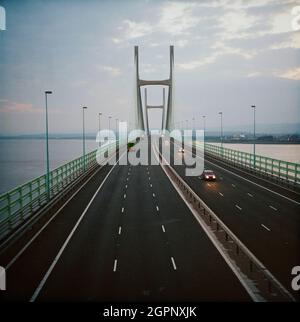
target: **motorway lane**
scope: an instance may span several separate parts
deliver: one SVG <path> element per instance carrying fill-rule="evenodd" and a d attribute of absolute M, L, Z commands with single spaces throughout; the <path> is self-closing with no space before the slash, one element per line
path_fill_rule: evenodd
<path fill-rule="evenodd" d="M 67 245 L 35 300 L 42 301 L 71 301 L 109 301 L 204 300 L 251 300 L 236 277 L 200 227 L 159 166 L 120 166 L 116 166 L 91 204 L 77 229 Z"/>
<path fill-rule="evenodd" d="M 205 162 L 205 168 L 213 170 L 216 174 L 217 178 L 217 182 L 207 182 L 199 179 L 199 177 L 186 177 L 184 171 L 185 166 L 173 166 L 181 176 L 191 187 L 239 238 L 291 292 L 291 268 L 300 264 L 300 236 L 299 205 L 288 200 L 277 196 L 268 191 L 250 183 L 221 169 L 210 162 Z M 178 160 L 183 156 L 179 153 L 175 153 L 174 157 Z M 189 153 L 187 149 L 185 153 Z"/>
<path fill-rule="evenodd" d="M 300 195 L 299 191 L 293 189 L 275 182 L 251 173 L 245 169 L 239 168 L 234 167 L 233 165 L 226 162 L 220 160 L 210 155 L 206 155 L 206 160 L 212 162 L 216 166 L 225 167 L 230 171 L 244 178 L 249 180 L 253 183 L 260 185 L 270 190 L 272 190 L 273 194 L 281 195 L 288 199 L 294 200 L 296 204 L 300 205 Z"/>
<path fill-rule="evenodd" d="M 44 220 L 43 218 L 35 225 L 21 238 L 17 241 L 3 253 L 0 256 L 0 265 L 6 268 L 6 274 L 7 290 L 4 292 L 0 292 L 0 297 L 1 301 L 25 301 L 29 300 L 35 289 L 50 265 L 62 244 L 81 214 L 98 187 L 113 166 L 107 165 L 100 169 L 95 175 L 91 177 L 88 183 L 74 196 L 73 200 L 77 200 L 77 202 L 68 202 L 61 211 L 29 245 L 29 243 L 33 236 L 40 231 L 42 227 L 49 219 Z M 27 244 L 29 248 L 24 248 Z M 20 256 L 15 256 L 20 253 Z"/>

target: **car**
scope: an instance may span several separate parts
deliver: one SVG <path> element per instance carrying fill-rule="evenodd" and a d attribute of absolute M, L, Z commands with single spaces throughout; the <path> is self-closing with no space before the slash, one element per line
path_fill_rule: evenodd
<path fill-rule="evenodd" d="M 216 176 L 214 172 L 211 170 L 204 170 L 200 177 L 201 179 L 206 180 L 216 180 Z"/>
<path fill-rule="evenodd" d="M 184 153 L 184 148 L 179 148 L 178 152 L 180 153 Z"/>

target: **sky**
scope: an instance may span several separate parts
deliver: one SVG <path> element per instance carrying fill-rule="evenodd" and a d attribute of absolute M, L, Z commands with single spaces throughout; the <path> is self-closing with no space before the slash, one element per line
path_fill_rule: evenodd
<path fill-rule="evenodd" d="M 94 134 L 98 128 L 98 113 L 102 112 L 101 127 L 108 127 L 108 116 L 111 116 L 111 128 L 115 123 L 115 119 L 133 121 L 134 91 L 134 74 L 133 53 L 135 44 L 139 46 L 140 58 L 140 77 L 146 79 L 164 79 L 169 77 L 169 46 L 174 44 L 175 62 L 175 97 L 174 106 L 176 122 L 194 119 L 197 127 L 202 127 L 202 116 L 206 115 L 206 129 L 217 129 L 221 121 L 218 112 L 223 111 L 224 129 L 238 129 L 251 130 L 253 119 L 251 105 L 256 104 L 257 124 L 273 125 L 280 124 L 300 123 L 300 27 L 300 1 L 274 0 L 165 1 L 161 0 L 58 0 L 0 0 L 0 5 L 6 10 L 6 30 L 0 32 L 0 134 L 20 134 L 43 133 L 45 128 L 45 90 L 52 90 L 53 94 L 49 98 L 49 133 L 80 133 L 82 126 L 82 106 L 86 106 L 86 131 Z M 148 89 L 148 105 L 162 104 L 161 88 L 155 86 Z M 150 127 L 155 128 L 161 123 L 159 110 L 150 113 Z"/>

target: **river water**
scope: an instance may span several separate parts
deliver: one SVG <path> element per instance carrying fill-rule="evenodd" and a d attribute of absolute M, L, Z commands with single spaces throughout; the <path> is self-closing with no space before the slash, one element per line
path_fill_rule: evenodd
<path fill-rule="evenodd" d="M 45 141 L 36 139 L 24 139 L 20 140 L 14 139 L 0 139 L 0 194 L 39 176 L 45 173 L 46 164 L 45 159 Z M 49 142 L 50 168 L 53 169 L 82 155 L 82 140 L 62 139 L 51 139 Z M 300 163 L 300 145 L 261 144 L 256 144 L 256 153 L 261 155 L 292 162 Z M 224 147 L 230 148 L 252 153 L 253 149 L 253 145 L 249 144 L 224 144 Z M 97 148 L 97 143 L 93 140 L 86 139 L 86 151 L 87 153 Z"/>
<path fill-rule="evenodd" d="M 19 140 L 11 139 L 0 139 L 0 194 L 41 175 L 43 175 L 46 171 L 46 160 L 45 162 L 46 151 L 45 140 L 33 139 L 23 139 Z M 49 150 L 50 168 L 53 169 L 82 155 L 83 147 L 82 140 L 60 139 L 51 139 L 49 142 Z M 86 139 L 86 153 L 87 153 L 97 148 L 97 144 L 95 140 Z"/>
<path fill-rule="evenodd" d="M 300 145 L 296 144 L 256 144 L 256 155 L 259 155 L 269 157 L 276 159 L 292 162 L 300 164 Z M 223 147 L 250 153 L 253 153 L 253 144 L 225 143 L 224 142 Z M 212 144 L 220 146 L 220 143 L 212 143 Z"/>

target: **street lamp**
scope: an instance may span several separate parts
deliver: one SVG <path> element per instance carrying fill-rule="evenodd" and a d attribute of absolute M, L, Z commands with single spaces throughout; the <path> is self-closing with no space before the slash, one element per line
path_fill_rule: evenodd
<path fill-rule="evenodd" d="M 99 123 L 99 134 L 100 136 L 101 126 L 101 119 L 102 113 L 98 113 Z M 99 148 L 101 145 L 101 143 L 99 139 Z"/>
<path fill-rule="evenodd" d="M 254 114 L 254 118 L 253 122 L 254 120 L 253 129 L 253 146 L 254 162 L 254 169 L 256 166 L 256 143 L 255 145 L 256 141 L 256 123 L 255 125 L 256 121 L 256 107 L 257 106 L 253 105 L 251 107 L 253 110 Z"/>
<path fill-rule="evenodd" d="M 83 108 L 82 106 L 83 116 L 83 158 L 84 168 L 84 172 L 86 169 L 86 164 L 85 149 L 85 109 L 86 109 L 88 108 L 84 106 Z"/>
<path fill-rule="evenodd" d="M 204 115 L 202 116 L 203 120 L 203 130 L 204 134 L 203 137 L 205 141 L 205 137 L 206 125 L 206 116 Z"/>
<path fill-rule="evenodd" d="M 116 135 L 117 137 L 118 127 L 118 123 L 119 119 L 117 118 L 115 119 L 116 123 Z"/>
<path fill-rule="evenodd" d="M 221 116 L 220 120 L 221 118 L 221 148 L 223 148 L 223 112 L 219 112 L 220 117 Z"/>
<path fill-rule="evenodd" d="M 109 129 L 108 134 L 108 141 L 110 144 L 110 121 L 112 117 L 110 115 L 108 118 L 108 131 Z"/>
<path fill-rule="evenodd" d="M 45 97 L 46 115 L 46 186 L 47 198 L 49 201 L 50 197 L 50 172 L 49 155 L 49 143 L 48 124 L 48 104 L 47 95 L 53 94 L 52 93 L 52 91 L 45 91 Z"/>
<path fill-rule="evenodd" d="M 110 132 L 110 121 L 112 117 L 110 116 L 108 118 L 108 122 L 109 123 L 108 126 L 109 124 L 108 128 Z"/>

